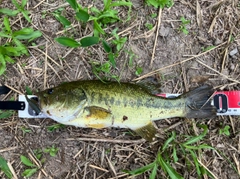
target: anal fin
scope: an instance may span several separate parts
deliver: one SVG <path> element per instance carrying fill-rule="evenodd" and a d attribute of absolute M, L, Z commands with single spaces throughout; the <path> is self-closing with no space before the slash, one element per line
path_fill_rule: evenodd
<path fill-rule="evenodd" d="M 152 122 L 148 122 L 150 123 L 144 126 L 134 130 L 138 135 L 142 137 L 148 141 L 152 142 L 154 139 L 156 133 L 156 129 L 153 124 Z"/>

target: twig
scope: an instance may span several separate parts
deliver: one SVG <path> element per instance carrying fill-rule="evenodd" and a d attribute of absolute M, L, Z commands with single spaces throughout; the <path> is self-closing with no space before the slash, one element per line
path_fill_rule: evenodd
<path fill-rule="evenodd" d="M 208 166 L 206 166 L 198 159 L 197 159 L 200 165 L 206 169 L 215 179 L 218 179 L 218 177 L 212 172 L 206 167 Z"/>
<path fill-rule="evenodd" d="M 40 1 L 37 5 L 36 5 L 32 8 L 34 9 L 38 7 L 38 6 L 42 4 L 45 0 Z"/>
<path fill-rule="evenodd" d="M 158 22 L 157 29 L 155 37 L 155 39 L 152 55 L 150 65 L 151 68 L 154 60 L 154 59 L 156 48 L 157 42 L 159 31 L 159 29 L 161 22 L 162 8 L 159 8 Z"/>
<path fill-rule="evenodd" d="M 27 47 L 30 48 L 34 49 L 38 51 L 46 56 L 47 56 L 48 59 L 49 59 L 54 63 L 61 69 L 62 69 L 62 66 L 60 65 L 53 59 L 49 56 L 48 56 L 49 55 L 39 49 L 34 47 Z"/>
<path fill-rule="evenodd" d="M 196 61 L 209 69 L 217 73 L 227 79 L 233 82 L 235 82 L 239 84 L 240 84 L 240 81 L 234 80 L 236 79 L 231 78 L 226 75 L 223 74 L 216 70 L 205 64 L 201 61 L 200 60 L 196 60 Z"/>
<path fill-rule="evenodd" d="M 71 141 L 75 140 L 84 141 L 88 141 L 99 142 L 103 142 L 116 143 L 134 144 L 132 143 L 137 144 L 144 142 L 145 140 L 146 139 L 132 140 L 123 140 L 109 139 L 105 139 L 89 138 L 69 138 L 65 140 Z"/>
<path fill-rule="evenodd" d="M 153 75 L 157 73 L 162 70 L 178 65 L 182 63 L 184 63 L 193 59 L 201 56 L 212 51 L 221 46 L 227 43 L 227 42 L 228 41 L 224 42 L 221 44 L 215 47 L 204 52 L 199 54 L 186 59 L 179 62 L 177 62 L 173 64 L 160 68 L 144 75 L 138 78 L 131 80 L 134 81 L 140 80 L 142 79 Z"/>
<path fill-rule="evenodd" d="M 15 171 L 12 166 L 12 165 L 8 160 L 7 164 L 13 176 L 13 179 L 18 179 L 17 175 L 16 175 Z"/>
<path fill-rule="evenodd" d="M 228 43 L 227 47 L 225 49 L 223 59 L 221 68 L 221 72 L 224 70 L 225 62 L 227 58 L 228 54 L 228 50 L 229 44 L 231 40 L 232 32 L 233 29 L 231 29 L 228 40 L 227 44 Z"/>
<path fill-rule="evenodd" d="M 23 95 L 23 93 L 17 90 L 12 87 L 5 84 L 5 86 L 18 93 L 22 95 Z"/>
<path fill-rule="evenodd" d="M 47 73 L 48 62 L 47 58 L 48 54 L 47 56 L 48 52 L 47 50 L 48 48 L 48 44 L 46 41 L 46 45 L 45 56 L 45 60 L 44 73 L 44 89 L 46 89 Z"/>

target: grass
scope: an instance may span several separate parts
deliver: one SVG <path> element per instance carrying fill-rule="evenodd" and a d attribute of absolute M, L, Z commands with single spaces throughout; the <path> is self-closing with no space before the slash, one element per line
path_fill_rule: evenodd
<path fill-rule="evenodd" d="M 5 16 L 4 17 L 0 19 L 2 24 L 1 25 L 2 27 L 0 33 L 0 38 L 3 38 L 4 42 L 4 44 L 0 45 L 0 75 L 1 75 L 5 72 L 7 63 L 15 63 L 15 60 L 12 58 L 19 57 L 25 55 L 29 55 L 27 49 L 26 45 L 24 45 L 22 41 L 27 41 L 28 43 L 34 40 L 42 35 L 41 31 L 36 30 L 35 32 L 33 28 L 22 28 L 21 30 L 13 31 L 11 28 L 10 22 L 9 21 L 9 17 Z"/>
<path fill-rule="evenodd" d="M 158 168 L 162 170 L 169 178 L 174 179 L 182 179 L 184 178 L 175 168 L 172 164 L 179 162 L 179 156 L 183 157 L 185 160 L 184 166 L 188 166 L 188 169 L 192 170 L 195 169 L 197 174 L 200 178 L 205 175 L 209 176 L 210 178 L 214 177 L 198 162 L 200 161 L 199 156 L 203 155 L 201 150 L 216 150 L 207 144 L 201 143 L 206 136 L 208 132 L 207 126 L 203 125 L 199 127 L 203 129 L 203 132 L 196 136 L 181 136 L 177 137 L 175 132 L 173 131 L 168 139 L 164 143 L 158 152 L 156 158 L 153 163 L 151 163 L 145 166 L 132 171 L 125 171 L 132 175 L 139 175 L 149 170 L 151 170 L 150 178 L 153 179 L 157 178 L 157 172 Z M 181 141 L 180 138 L 183 138 L 187 141 Z M 200 150 L 200 155 L 199 153 Z"/>
<path fill-rule="evenodd" d="M 66 37 L 62 37 L 54 38 L 57 42 L 65 46 L 73 48 L 82 47 L 89 47 L 98 44 L 101 40 L 103 48 L 108 55 L 108 59 L 110 63 L 101 64 L 100 67 L 93 66 L 93 71 L 96 77 L 102 80 L 104 80 L 100 77 L 100 73 L 103 73 L 104 79 L 110 78 L 119 81 L 119 77 L 111 73 L 111 68 L 116 68 L 116 59 L 122 48 L 127 41 L 127 37 L 120 38 L 117 33 L 117 28 L 113 30 L 111 34 L 112 34 L 115 39 L 112 40 L 111 43 L 116 46 L 117 51 L 114 54 L 112 49 L 108 43 L 105 39 L 107 38 L 107 34 L 103 28 L 105 28 L 110 24 L 116 23 L 118 21 L 125 21 L 121 19 L 118 14 L 118 11 L 114 9 L 115 7 L 126 6 L 129 8 L 128 15 L 126 21 L 130 20 L 131 16 L 130 16 L 132 4 L 131 2 L 121 1 L 112 2 L 112 0 L 104 0 L 103 2 L 104 6 L 102 10 L 95 7 L 90 8 L 90 13 L 88 9 L 83 7 L 74 0 L 66 0 L 75 11 L 76 18 L 79 22 L 84 23 L 88 23 L 92 22 L 93 26 L 93 36 L 82 37 L 80 41 L 78 41 L 72 38 Z M 59 11 L 55 11 L 54 15 L 58 21 L 59 21 L 66 27 L 71 26 L 71 22 L 61 15 Z"/>

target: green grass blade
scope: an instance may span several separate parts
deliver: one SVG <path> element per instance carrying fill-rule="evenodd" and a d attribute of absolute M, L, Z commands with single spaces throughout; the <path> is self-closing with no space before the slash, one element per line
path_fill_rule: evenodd
<path fill-rule="evenodd" d="M 66 0 L 74 10 L 77 10 L 78 6 L 77 2 L 75 1 L 77 0 Z"/>
<path fill-rule="evenodd" d="M 26 157 L 22 155 L 20 157 L 22 163 L 27 166 L 30 167 L 35 167 L 35 165 Z"/>
<path fill-rule="evenodd" d="M 89 19 L 90 15 L 85 11 L 81 9 L 80 8 L 78 13 L 77 11 L 76 14 L 77 20 L 84 21 L 82 22 L 87 22 Z"/>
<path fill-rule="evenodd" d="M 14 60 L 8 56 L 6 56 L 4 57 L 6 62 L 13 63 L 11 64 L 15 63 L 15 60 Z"/>
<path fill-rule="evenodd" d="M 204 129 L 204 130 L 200 135 L 192 137 L 193 138 L 188 139 L 188 141 L 184 142 L 183 145 L 187 145 L 195 143 L 201 140 L 202 140 L 202 137 L 203 139 L 206 135 L 208 131 L 208 129 L 206 125 L 201 125 L 200 127 Z"/>
<path fill-rule="evenodd" d="M 105 33 L 101 26 L 100 25 L 95 19 L 94 22 L 94 29 L 95 29 L 100 33 L 104 35 Z"/>
<path fill-rule="evenodd" d="M 13 36 L 16 37 L 19 35 L 26 35 L 33 32 L 34 30 L 31 28 L 23 28 L 23 29 L 16 31 L 13 32 Z"/>
<path fill-rule="evenodd" d="M 104 49 L 106 53 L 110 53 L 112 50 L 109 44 L 104 40 L 102 40 L 102 44 Z"/>
<path fill-rule="evenodd" d="M 37 38 L 42 36 L 42 33 L 41 32 L 37 30 L 38 31 L 34 31 L 30 33 L 24 34 L 20 34 L 15 36 L 17 39 L 22 40 L 28 40 L 28 42 L 29 42 L 36 39 Z"/>
<path fill-rule="evenodd" d="M 149 177 L 149 179 L 155 179 L 157 174 L 157 171 L 158 165 L 155 161 L 155 164 Z"/>
<path fill-rule="evenodd" d="M 21 7 L 24 8 L 27 3 L 28 0 L 22 0 Z"/>
<path fill-rule="evenodd" d="M 55 125 L 47 126 L 47 130 L 51 132 L 52 132 L 57 129 L 63 128 L 66 126 L 62 124 L 53 124 Z"/>
<path fill-rule="evenodd" d="M 12 0 L 13 5 L 19 10 L 21 10 L 21 6 L 18 4 L 16 0 Z"/>
<path fill-rule="evenodd" d="M 20 46 L 18 47 L 5 47 L 6 51 L 6 55 L 11 56 L 20 56 L 26 53 L 25 50 L 26 50 L 25 47 Z"/>
<path fill-rule="evenodd" d="M 10 16 L 16 16 L 19 12 L 19 10 L 14 10 L 7 8 L 2 8 L 1 10 L 0 8 L 0 13 Z"/>
<path fill-rule="evenodd" d="M 94 45 L 99 43 L 99 37 L 85 37 L 81 39 L 80 42 L 82 47 L 86 47 Z"/>
<path fill-rule="evenodd" d="M 166 162 L 164 160 L 161 155 L 161 153 L 158 153 L 157 160 L 159 163 L 159 164 L 163 170 L 167 173 L 168 173 L 169 177 L 172 179 L 184 179 L 177 171 Z"/>
<path fill-rule="evenodd" d="M 69 47 L 73 47 L 73 48 L 81 46 L 78 42 L 71 38 L 65 37 L 58 37 L 60 38 L 55 38 L 55 42 L 56 40 L 59 44 Z"/>
<path fill-rule="evenodd" d="M 4 119 L 8 118 L 13 115 L 13 111 L 11 110 L 5 111 L 1 111 L 0 109 L 0 119 Z"/>
<path fill-rule="evenodd" d="M 11 33 L 11 30 L 9 21 L 8 17 L 5 16 L 4 19 L 3 23 L 5 27 L 6 30 L 10 33 Z"/>
<path fill-rule="evenodd" d="M 143 173 L 149 170 L 154 168 L 155 164 L 155 162 L 154 162 L 152 163 L 151 163 L 147 165 L 137 169 L 131 171 L 125 170 L 123 170 L 123 172 L 133 175 L 138 175 Z"/>
<path fill-rule="evenodd" d="M 173 157 L 175 164 L 178 160 L 177 151 L 175 145 L 173 148 Z"/>
<path fill-rule="evenodd" d="M 11 179 L 13 175 L 12 174 L 7 164 L 7 162 L 1 155 L 0 157 L 0 168 L 4 173 L 7 177 Z"/>
<path fill-rule="evenodd" d="M 22 174 L 22 176 L 26 177 L 30 177 L 35 173 L 37 172 L 37 168 L 32 168 L 34 169 L 26 169 Z"/>
<path fill-rule="evenodd" d="M 161 151 L 165 151 L 166 147 L 167 149 L 169 145 L 174 139 L 175 141 L 176 135 L 176 134 L 173 130 L 171 137 L 166 140 L 163 145 Z"/>
<path fill-rule="evenodd" d="M 191 150 L 189 150 L 190 153 L 193 159 L 194 163 L 194 168 L 196 168 L 197 173 L 200 178 L 201 176 L 201 172 L 198 160 L 197 161 L 197 157 L 196 153 Z"/>
<path fill-rule="evenodd" d="M 121 1 L 116 1 L 112 3 L 109 5 L 110 8 L 116 6 L 126 6 L 131 7 L 132 5 L 132 3 L 131 2 Z"/>
<path fill-rule="evenodd" d="M 12 36 L 10 35 L 8 35 L 2 32 L 0 32 L 0 37 L 12 38 Z"/>
<path fill-rule="evenodd" d="M 28 87 L 30 86 L 26 86 L 25 88 L 27 96 L 28 95 L 32 95 L 32 90 Z"/>
<path fill-rule="evenodd" d="M 71 22 L 63 16 L 57 13 L 53 13 L 53 14 L 58 21 L 63 25 L 64 25 L 65 28 L 69 27 L 71 24 Z"/>
<path fill-rule="evenodd" d="M 108 54 L 108 58 L 114 69 L 115 67 L 116 69 L 116 63 L 114 55 L 115 54 L 111 52 L 111 53 Z"/>
<path fill-rule="evenodd" d="M 203 144 L 195 146 L 188 145 L 184 145 L 185 148 L 187 149 L 194 150 L 205 149 L 209 149 L 216 150 L 214 148 L 206 144 Z"/>
<path fill-rule="evenodd" d="M 0 75 L 1 75 L 5 72 L 6 68 L 6 63 L 3 55 L 1 53 L 0 55 Z"/>

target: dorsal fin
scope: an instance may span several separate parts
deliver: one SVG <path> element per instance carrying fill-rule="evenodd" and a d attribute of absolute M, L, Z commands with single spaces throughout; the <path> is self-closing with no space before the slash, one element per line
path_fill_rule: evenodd
<path fill-rule="evenodd" d="M 148 93 L 155 94 L 160 94 L 161 92 L 160 87 L 161 85 L 157 79 L 153 77 L 150 77 L 146 78 L 136 83 L 135 84 L 139 86 L 140 86 L 148 91 L 150 92 Z"/>

